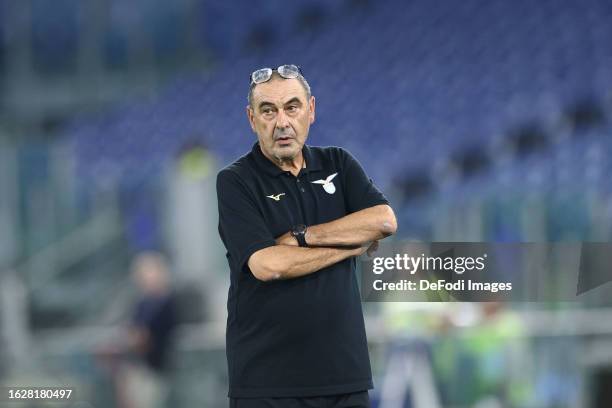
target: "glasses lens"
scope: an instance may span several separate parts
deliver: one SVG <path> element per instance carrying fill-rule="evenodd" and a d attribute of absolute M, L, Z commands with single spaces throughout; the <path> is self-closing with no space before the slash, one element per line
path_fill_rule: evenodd
<path fill-rule="evenodd" d="M 265 68 L 254 71 L 251 76 L 251 79 L 253 83 L 258 84 L 265 82 L 269 80 L 272 74 L 272 69 L 270 68 Z"/>
<path fill-rule="evenodd" d="M 299 76 L 300 70 L 298 66 L 291 64 L 289 65 L 283 65 L 278 68 L 278 73 L 283 77 L 287 79 L 295 78 Z"/>

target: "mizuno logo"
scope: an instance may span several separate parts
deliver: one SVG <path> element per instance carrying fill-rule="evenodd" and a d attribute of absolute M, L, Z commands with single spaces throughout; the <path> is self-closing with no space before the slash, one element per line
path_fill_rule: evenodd
<path fill-rule="evenodd" d="M 271 195 L 265 196 L 272 199 L 275 201 L 280 201 L 281 196 L 283 196 L 286 194 L 284 193 L 280 193 L 275 195 Z"/>
<path fill-rule="evenodd" d="M 332 181 L 337 175 L 339 173 L 334 173 L 329 176 L 324 180 L 322 179 L 311 182 L 314 184 L 321 184 L 326 192 L 329 194 L 334 194 L 336 190 L 335 186 Z"/>

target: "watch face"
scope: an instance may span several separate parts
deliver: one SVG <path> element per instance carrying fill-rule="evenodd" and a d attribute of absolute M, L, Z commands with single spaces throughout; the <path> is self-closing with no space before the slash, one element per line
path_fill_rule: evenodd
<path fill-rule="evenodd" d="M 306 226 L 302 224 L 298 225 L 297 225 L 294 230 L 294 233 L 298 234 L 302 234 L 305 233 L 306 230 Z"/>

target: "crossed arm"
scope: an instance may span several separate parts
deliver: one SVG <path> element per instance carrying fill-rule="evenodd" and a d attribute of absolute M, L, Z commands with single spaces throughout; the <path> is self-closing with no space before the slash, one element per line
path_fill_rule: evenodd
<path fill-rule="evenodd" d="M 327 223 L 309 226 L 305 237 L 309 247 L 299 247 L 297 241 L 289 232 L 284 234 L 276 239 L 277 245 L 265 248 L 254 253 L 248 260 L 248 265 L 251 271 L 256 278 L 263 281 L 294 278 L 312 273 L 353 256 L 358 256 L 364 253 L 369 248 L 375 249 L 377 241 L 395 233 L 397 228 L 396 218 L 390 206 L 386 205 L 377 205 L 348 215 Z"/>

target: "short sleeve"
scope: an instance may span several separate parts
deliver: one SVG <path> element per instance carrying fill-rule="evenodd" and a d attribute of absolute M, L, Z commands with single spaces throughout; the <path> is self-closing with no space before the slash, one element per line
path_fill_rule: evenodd
<path fill-rule="evenodd" d="M 343 162 L 343 178 L 345 189 L 346 206 L 348 213 L 352 213 L 358 211 L 377 205 L 386 204 L 390 204 L 384 195 L 374 184 L 371 178 L 367 176 L 360 163 L 346 150 L 340 148 Z"/>
<path fill-rule="evenodd" d="M 217 189 L 219 220 L 219 233 L 226 248 L 235 265 L 242 271 L 253 253 L 264 248 L 275 245 L 275 240 L 247 189 L 237 175 L 229 170 L 222 170 L 217 177 Z"/>

